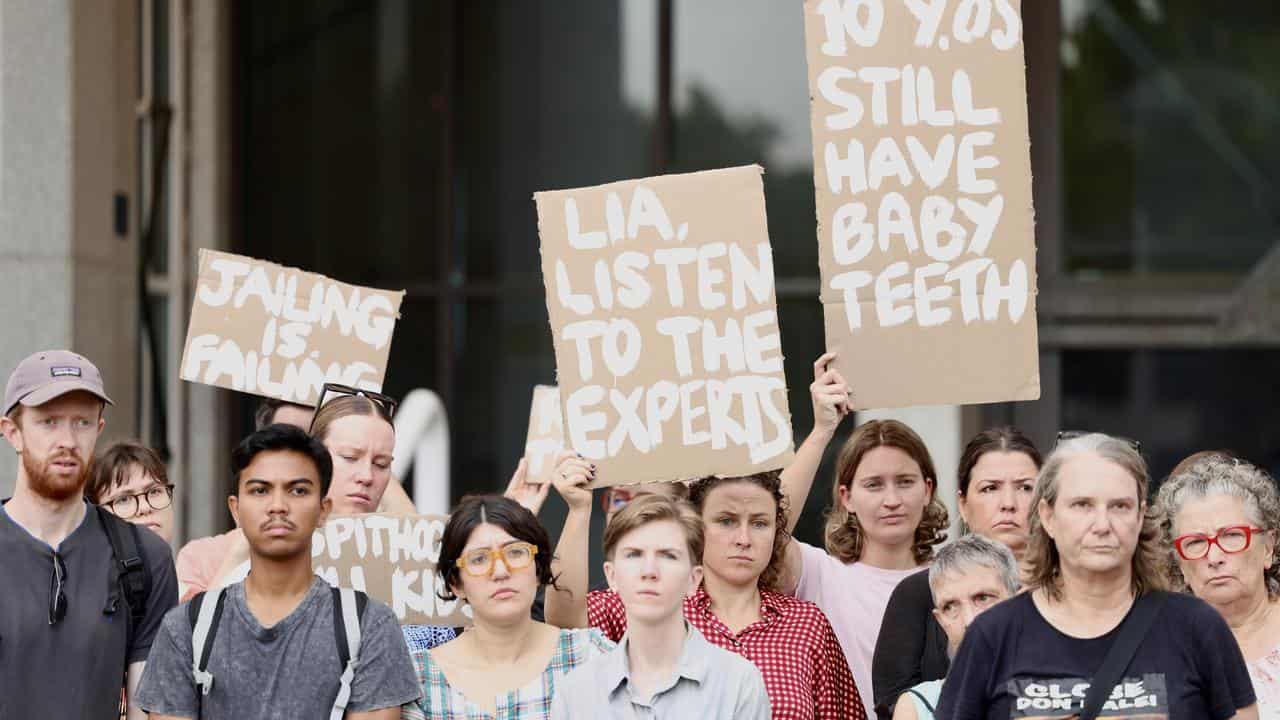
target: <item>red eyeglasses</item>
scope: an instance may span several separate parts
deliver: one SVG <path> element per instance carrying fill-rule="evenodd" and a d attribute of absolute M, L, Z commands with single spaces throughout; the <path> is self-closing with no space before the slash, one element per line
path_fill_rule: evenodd
<path fill-rule="evenodd" d="M 1224 554 L 1234 554 L 1242 552 L 1249 548 L 1253 533 L 1266 533 L 1266 530 L 1246 525 L 1240 525 L 1222 528 L 1215 535 L 1207 535 L 1200 533 L 1191 533 L 1178 536 L 1173 542 L 1175 549 L 1182 558 L 1189 561 L 1204 558 L 1209 552 L 1210 547 L 1216 544 Z"/>

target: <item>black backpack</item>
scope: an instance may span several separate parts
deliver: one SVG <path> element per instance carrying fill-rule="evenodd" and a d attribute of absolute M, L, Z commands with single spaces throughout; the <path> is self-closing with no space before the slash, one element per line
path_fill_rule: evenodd
<path fill-rule="evenodd" d="M 105 613 L 112 614 L 118 611 L 122 599 L 129 608 L 129 618 L 126 647 L 132 647 L 132 640 L 144 620 L 152 587 L 152 579 L 139 533 L 138 526 L 114 515 L 100 506 L 93 505 L 107 536 L 114 559 L 114 580 L 110 585 Z"/>

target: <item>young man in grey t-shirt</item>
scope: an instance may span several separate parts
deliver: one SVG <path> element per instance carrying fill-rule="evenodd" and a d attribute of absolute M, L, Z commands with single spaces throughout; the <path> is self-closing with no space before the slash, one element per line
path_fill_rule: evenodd
<path fill-rule="evenodd" d="M 228 587 L 206 669 L 214 677 L 209 693 L 200 698 L 192 667 L 193 628 L 186 603 L 168 613 L 155 640 L 139 693 L 139 702 L 153 720 L 200 717 L 206 719 L 329 718 L 340 689 L 343 670 L 335 629 L 334 597 L 329 586 L 312 572 L 311 540 L 314 529 L 323 522 L 331 507 L 327 495 L 333 463 L 325 447 L 294 426 L 274 425 L 248 436 L 232 454 L 238 489 L 227 503 L 249 542 L 251 570 L 245 581 Z M 344 717 L 350 720 L 396 720 L 401 704 L 415 700 L 420 692 L 396 618 L 387 606 L 370 599 L 359 623 L 360 643 Z"/>

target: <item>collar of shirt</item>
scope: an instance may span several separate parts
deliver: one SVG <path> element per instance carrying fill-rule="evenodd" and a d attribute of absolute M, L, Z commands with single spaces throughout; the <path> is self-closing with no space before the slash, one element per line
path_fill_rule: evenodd
<path fill-rule="evenodd" d="M 785 614 L 785 605 L 787 598 L 783 596 L 768 590 L 760 589 L 761 603 L 761 620 L 766 623 L 770 622 L 773 618 Z M 705 614 L 710 614 L 711 596 L 706 592 L 704 584 L 699 586 L 695 593 L 688 598 L 687 602 L 691 603 L 693 607 Z"/>
<path fill-rule="evenodd" d="M 674 679 L 685 677 L 699 684 L 703 683 L 709 671 L 710 645 L 701 634 L 687 622 L 685 622 L 686 634 L 680 656 L 676 664 Z M 604 660 L 603 679 L 610 695 L 618 691 L 630 678 L 628 654 L 631 631 L 629 629 L 615 648 Z M 672 686 L 667 686 L 656 692 L 655 696 L 667 690 Z"/>

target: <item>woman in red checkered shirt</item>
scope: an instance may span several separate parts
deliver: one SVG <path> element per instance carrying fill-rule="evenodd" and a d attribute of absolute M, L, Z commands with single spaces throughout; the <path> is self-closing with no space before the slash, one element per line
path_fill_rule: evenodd
<path fill-rule="evenodd" d="M 709 642 L 750 659 L 762 673 L 775 720 L 866 720 L 865 711 L 835 634 L 825 615 L 814 604 L 779 593 L 777 584 L 789 535 L 786 508 L 777 471 L 736 478 L 704 478 L 689 485 L 690 500 L 704 521 L 706 531 L 703 557 L 704 581 L 697 591 L 684 602 L 684 616 Z M 618 595 L 611 590 L 587 593 L 587 531 L 592 502 L 573 503 L 556 552 L 559 590 L 547 589 L 546 614 L 548 622 L 563 627 L 595 626 L 616 642 L 626 631 L 626 611 Z M 561 493 L 589 493 L 586 476 L 574 473 L 570 462 L 552 476 Z"/>

